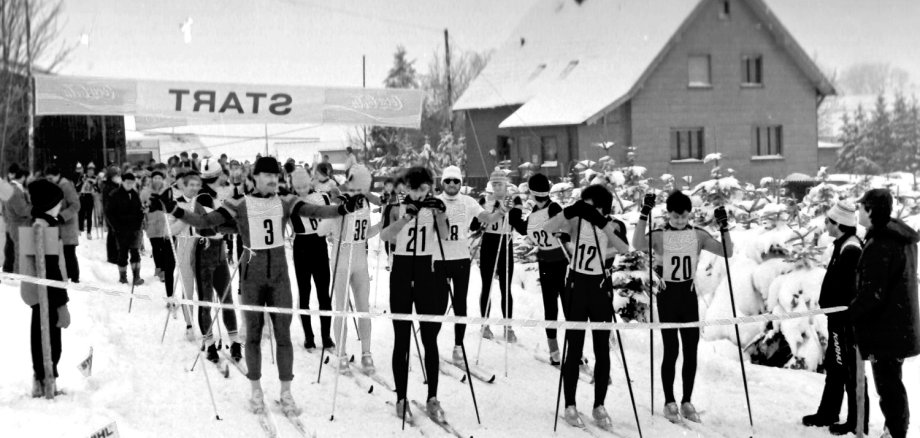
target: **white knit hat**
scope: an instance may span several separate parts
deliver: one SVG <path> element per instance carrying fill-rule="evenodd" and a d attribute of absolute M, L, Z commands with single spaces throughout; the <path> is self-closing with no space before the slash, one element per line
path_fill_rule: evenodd
<path fill-rule="evenodd" d="M 441 179 L 442 183 L 446 179 L 458 179 L 462 182 L 462 174 L 460 168 L 456 166 L 448 166 L 443 169 Z"/>
<path fill-rule="evenodd" d="M 853 204 L 847 201 L 838 201 L 826 214 L 828 218 L 841 225 L 855 227 L 857 222 L 855 208 Z"/>

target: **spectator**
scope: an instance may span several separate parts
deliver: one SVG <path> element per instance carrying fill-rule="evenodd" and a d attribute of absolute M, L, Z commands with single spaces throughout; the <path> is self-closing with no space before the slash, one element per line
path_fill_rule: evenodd
<path fill-rule="evenodd" d="M 133 174 L 129 173 L 123 176 L 122 185 L 111 193 L 106 210 L 106 215 L 117 243 L 117 256 L 116 263 L 119 268 L 119 282 L 127 285 L 127 269 L 130 253 L 130 261 L 133 274 L 133 285 L 140 285 L 144 283 L 140 276 L 140 255 L 139 250 L 141 246 L 142 226 L 144 215 L 139 194 L 136 188 L 136 179 Z"/>
<path fill-rule="evenodd" d="M 45 374 L 42 341 L 39 299 L 36 286 L 23 281 L 20 287 L 23 300 L 32 310 L 30 335 L 31 341 L 31 353 L 34 376 L 32 397 L 39 397 L 43 396 Z M 30 218 L 23 226 L 29 226 L 33 220 L 42 219 L 47 222 L 49 228 L 57 227 L 64 192 L 57 185 L 47 180 L 36 180 L 27 186 L 32 198 L 36 201 L 30 211 Z M 49 320 L 52 368 L 54 377 L 58 377 L 57 365 L 60 359 L 62 351 L 61 328 L 67 328 L 70 323 L 70 315 L 67 307 L 68 299 L 67 290 L 48 286 Z M 45 278 L 52 280 L 62 280 L 58 255 L 49 255 L 46 250 L 45 261 Z M 34 256 L 22 256 L 23 275 L 37 275 Z M 55 388 L 46 388 L 53 392 Z"/>
<path fill-rule="evenodd" d="M 80 194 L 80 209 L 78 221 L 78 228 L 81 233 L 85 229 L 88 241 L 92 239 L 93 213 L 95 201 L 94 193 L 98 193 L 97 180 L 95 173 L 95 166 L 91 163 L 86 167 L 85 175 L 79 180 L 77 189 Z"/>
<path fill-rule="evenodd" d="M 106 244 L 107 256 L 107 261 L 113 264 L 117 264 L 117 258 L 118 250 L 116 236 L 113 230 L 107 214 L 108 210 L 108 205 L 111 194 L 120 187 L 122 181 L 119 170 L 116 166 L 107 167 L 105 180 L 101 183 L 101 205 L 107 230 L 107 240 Z"/>
<path fill-rule="evenodd" d="M 852 326 L 843 313 L 827 314 L 828 328 L 828 341 L 824 363 L 826 375 L 825 385 L 817 413 L 803 418 L 803 422 L 806 426 L 829 427 L 829 431 L 836 436 L 856 432 L 857 417 L 856 394 L 855 343 Z M 840 201 L 827 212 L 825 219 L 825 226 L 828 233 L 834 239 L 832 255 L 827 268 L 821 288 L 819 303 L 822 308 L 826 308 L 849 305 L 856 293 L 856 266 L 861 254 L 862 243 L 856 235 L 856 220 L 855 208 L 851 203 Z M 847 417 L 845 423 L 837 424 L 845 389 L 847 396 Z M 869 408 L 865 405 L 864 430 L 868 430 Z"/>
<path fill-rule="evenodd" d="M 337 181 L 332 177 L 333 173 L 333 168 L 331 164 L 327 162 L 322 162 L 317 165 L 314 174 L 314 190 L 321 193 L 329 193 L 338 187 Z"/>
<path fill-rule="evenodd" d="M 79 283 L 80 271 L 76 252 L 76 248 L 79 243 L 78 219 L 80 208 L 80 199 L 73 182 L 62 176 L 60 169 L 56 166 L 52 165 L 45 171 L 47 179 L 58 186 L 63 191 L 63 198 L 58 226 L 60 230 L 60 237 L 63 243 L 63 252 L 67 276 L 73 283 Z"/>
<path fill-rule="evenodd" d="M 345 168 L 345 172 L 348 173 L 352 167 L 358 163 L 357 158 L 352 148 L 350 146 L 346 148 Z"/>
<path fill-rule="evenodd" d="M 19 232 L 18 227 L 27 225 L 31 219 L 31 206 L 24 187 L 28 172 L 15 163 L 10 166 L 8 176 L 12 189 L 12 194 L 10 198 L 3 202 L 3 216 L 6 226 L 6 241 L 4 251 L 5 258 L 3 268 L 4 272 L 19 273 L 17 256 Z"/>
<path fill-rule="evenodd" d="M 917 246 L 920 235 L 899 219 L 891 218 L 892 197 L 888 189 L 873 189 L 866 192 L 859 201 L 858 217 L 860 224 L 867 228 L 865 247 L 857 266 L 857 293 L 849 308 L 849 315 L 854 326 L 859 351 L 871 364 L 881 410 L 885 418 L 886 429 L 892 438 L 903 438 L 907 436 L 909 413 L 907 394 L 902 379 L 902 366 L 905 359 L 920 354 L 920 317 L 918 313 Z"/>

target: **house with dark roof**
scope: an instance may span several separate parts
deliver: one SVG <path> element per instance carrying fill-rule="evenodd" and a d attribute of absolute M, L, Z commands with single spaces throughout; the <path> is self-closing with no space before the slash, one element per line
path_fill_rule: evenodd
<path fill-rule="evenodd" d="M 692 176 L 696 182 L 709 177 L 710 165 L 702 162 L 709 153 L 722 153 L 721 167 L 732 168 L 741 180 L 756 180 L 764 176 L 783 176 L 795 172 L 813 174 L 818 168 L 817 108 L 825 97 L 836 93 L 832 85 L 764 0 L 554 0 L 537 2 L 452 108 L 466 113 L 468 178 L 486 177 L 500 161 L 509 160 L 511 170 L 528 161 L 552 178 L 566 175 L 577 161 L 608 155 L 623 164 L 629 145 L 636 148 L 636 164 L 647 167 L 651 177 L 667 173 L 677 177 Z"/>

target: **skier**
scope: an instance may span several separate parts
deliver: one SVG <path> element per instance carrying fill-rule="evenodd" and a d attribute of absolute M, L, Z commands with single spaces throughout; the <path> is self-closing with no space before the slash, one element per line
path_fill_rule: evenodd
<path fill-rule="evenodd" d="M 543 299 L 545 319 L 556 321 L 558 316 L 558 302 L 561 297 L 565 304 L 565 281 L 568 261 L 562 245 L 562 240 L 568 240 L 568 233 L 549 233 L 543 228 L 548 221 L 562 211 L 562 207 L 549 199 L 550 182 L 545 175 L 537 173 L 529 178 L 528 186 L 535 200 L 535 204 L 527 220 L 514 220 L 511 225 L 536 246 L 541 290 Z M 546 332 L 551 365 L 561 365 L 561 357 L 557 340 L 557 329 L 547 327 Z M 563 313 L 568 310 L 563 306 Z"/>
<path fill-rule="evenodd" d="M 226 200 L 220 208 L 204 215 L 180 208 L 168 198 L 152 197 L 151 202 L 159 201 L 164 203 L 164 209 L 194 227 L 205 228 L 236 222 L 243 244 L 248 250 L 241 262 L 242 292 L 242 304 L 293 308 L 283 235 L 284 226 L 291 216 L 321 217 L 326 218 L 342 216 L 355 209 L 358 198 L 346 197 L 340 206 L 319 206 L 308 204 L 292 195 L 281 197 L 276 195 L 280 166 L 273 157 L 260 157 L 255 163 L 253 174 L 256 184 L 254 193 L 241 199 Z M 293 348 L 290 336 L 291 315 L 276 313 L 271 316 L 277 348 L 278 371 L 281 384 L 281 406 L 286 416 L 297 416 L 302 414 L 291 393 L 291 383 L 293 379 Z M 261 338 L 264 319 L 263 312 L 243 312 L 246 329 L 246 363 L 252 391 L 248 406 L 251 411 L 259 414 L 265 412 L 264 394 L 261 385 Z"/>
<path fill-rule="evenodd" d="M 142 226 L 144 215 L 139 195 L 136 189 L 136 176 L 132 173 L 127 173 L 122 176 L 122 182 L 120 187 L 112 191 L 106 207 L 106 217 L 116 238 L 117 248 L 117 258 L 116 263 L 119 269 L 119 283 L 128 284 L 127 269 L 130 253 L 130 260 L 133 276 L 133 285 L 142 285 L 144 281 L 140 275 L 140 256 L 139 249 L 141 244 Z"/>
<path fill-rule="evenodd" d="M 490 224 L 502 218 L 504 212 L 486 213 L 474 198 L 459 193 L 462 186 L 462 172 L 457 166 L 449 166 L 443 169 L 441 181 L 444 192 L 437 197 L 446 204 L 449 229 L 447 234 L 440 234 L 444 251 L 444 260 L 440 259 L 440 252 L 434 263 L 435 280 L 445 295 L 449 295 L 450 281 L 453 285 L 453 308 L 455 316 L 467 316 L 467 297 L 471 266 L 470 243 L 470 227 L 475 219 L 481 224 Z M 466 328 L 466 324 L 455 324 L 454 329 L 454 345 L 452 357 L 453 361 L 459 364 L 463 364 L 462 345 Z"/>
<path fill-rule="evenodd" d="M 493 277 L 497 274 L 499 279 L 499 287 L 501 294 L 501 307 L 502 315 L 506 318 L 512 318 L 513 312 L 513 299 L 510 289 L 510 280 L 513 275 L 512 246 L 512 239 L 510 222 L 508 216 L 513 214 L 519 217 L 521 210 L 512 204 L 507 192 L 508 179 L 503 170 L 497 169 L 490 176 L 489 183 L 492 187 L 493 195 L 486 198 L 486 205 L 490 207 L 489 212 L 495 214 L 501 212 L 502 218 L 485 227 L 480 249 L 480 270 L 482 285 L 480 300 L 481 316 L 488 317 L 490 312 L 490 295 Z M 505 340 L 512 343 L 518 341 L 512 327 L 505 327 Z M 482 337 L 492 339 L 493 335 L 489 327 L 485 324 L 482 328 Z"/>
<path fill-rule="evenodd" d="M 432 256 L 437 245 L 434 226 L 439 226 L 438 232 L 443 236 L 448 234 L 447 227 L 446 207 L 442 201 L 430 195 L 433 180 L 428 170 L 422 167 L 412 167 L 407 170 L 404 177 L 409 189 L 402 204 L 392 210 L 390 224 L 381 232 L 381 239 L 394 243 L 392 267 L 390 278 L 390 305 L 392 313 L 412 314 L 413 303 L 418 314 L 444 315 L 447 302 L 446 290 L 436 287 L 432 267 Z M 446 422 L 444 412 L 437 398 L 439 367 L 439 358 L 437 338 L 441 323 L 420 322 L 420 330 L 425 352 L 424 362 L 428 380 L 428 391 L 426 407 L 429 416 L 441 423 Z M 394 345 L 392 364 L 397 395 L 396 416 L 411 416 L 406 398 L 407 392 L 411 323 L 407 321 L 394 320 Z"/>
<path fill-rule="evenodd" d="M 843 435 L 856 432 L 857 412 L 856 399 L 855 340 L 852 323 L 848 323 L 846 313 L 827 314 L 828 328 L 828 343 L 824 362 L 826 373 L 825 385 L 817 413 L 803 417 L 802 421 L 805 426 L 829 427 L 829 431 L 834 435 Z M 833 251 L 822 283 L 819 304 L 822 307 L 848 306 L 856 294 L 856 267 L 862 252 L 862 243 L 856 235 L 856 209 L 850 202 L 839 201 L 826 213 L 825 226 L 830 236 L 834 238 Z M 836 424 L 843 399 L 844 388 L 847 394 L 848 410 L 847 420 L 843 423 Z M 869 408 L 866 402 L 865 407 L 864 426 L 868 434 Z M 867 394 L 869 386 L 865 386 Z"/>
<path fill-rule="evenodd" d="M 178 268 L 180 281 L 183 288 L 183 298 L 191 300 L 195 295 L 195 283 L 194 254 L 198 239 L 193 235 L 191 227 L 185 222 L 181 221 L 170 215 L 166 218 L 175 243 L 175 257 Z M 182 193 L 173 200 L 180 208 L 192 210 L 192 202 L 201 189 L 201 181 L 196 172 L 188 171 L 177 177 L 177 183 L 171 192 L 165 192 L 158 196 L 165 198 L 173 199 L 172 193 Z M 191 342 L 196 339 L 196 333 L 192 323 L 192 307 L 184 304 L 182 308 L 184 319 L 186 323 L 186 339 Z M 148 204 L 156 208 L 161 208 L 156 206 L 155 197 L 152 193 Z"/>
<path fill-rule="evenodd" d="M 336 310 L 344 312 L 349 296 L 348 285 L 350 285 L 356 311 L 363 312 L 369 311 L 369 282 L 367 240 L 380 233 L 380 223 L 370 225 L 370 205 L 363 196 L 371 187 L 372 177 L 366 166 L 356 164 L 351 167 L 347 182 L 341 186 L 345 193 L 361 198 L 355 210 L 339 220 L 327 220 L 320 225 L 327 230 L 331 243 L 337 254 L 335 258 L 339 260 L 339 268 L 335 273 L 333 296 Z M 357 322 L 361 346 L 361 365 L 364 372 L 369 374 L 375 371 L 371 350 L 371 320 L 361 317 Z M 333 326 L 335 341 L 338 346 L 338 364 L 340 371 L 348 370 L 349 364 L 345 347 L 347 324 L 343 317 L 338 316 L 333 319 Z M 333 269 L 334 259 L 329 266 Z"/>
<path fill-rule="evenodd" d="M 727 217 L 724 207 L 717 207 L 714 211 L 714 217 L 724 235 L 727 254 L 723 253 L 723 246 L 706 231 L 689 224 L 692 207 L 691 198 L 676 189 L 668 195 L 666 206 L 668 214 L 666 227 L 652 231 L 651 238 L 658 273 L 665 282 L 665 287 L 656 297 L 659 322 L 699 322 L 698 299 L 693 280 L 695 276 L 699 257 L 702 250 L 724 257 L 732 257 L 733 246 L 727 227 Z M 665 418 L 674 423 L 681 423 L 684 419 L 699 423 L 700 417 L 691 401 L 697 366 L 697 350 L 700 334 L 699 328 L 661 329 L 664 351 L 661 368 L 662 387 L 665 395 Z M 641 252 L 649 249 L 649 237 L 645 233 L 647 221 L 655 204 L 656 196 L 648 193 L 644 199 L 640 217 L 633 234 L 634 247 Z M 676 403 L 673 389 L 676 363 L 681 343 L 683 359 L 682 371 L 683 393 L 680 408 Z"/>
<path fill-rule="evenodd" d="M 214 227 L 198 227 L 193 230 L 197 240 L 194 252 L 194 263 L 196 275 L 196 284 L 199 300 L 209 302 L 214 298 L 224 304 L 233 305 L 233 298 L 229 292 L 231 276 L 227 260 L 227 251 L 224 245 L 223 235 Z M 218 161 L 209 157 L 199 163 L 201 188 L 191 204 L 194 212 L 203 215 L 214 211 L 219 200 L 215 189 L 220 188 L 222 169 Z M 220 361 L 211 319 L 211 308 L 199 307 L 198 320 L 207 350 L 206 358 L 214 364 Z M 232 308 L 220 311 L 230 339 L 230 355 L 233 360 L 239 362 L 242 358 L 241 345 L 238 338 L 236 313 Z"/>
<path fill-rule="evenodd" d="M 567 321 L 611 322 L 614 311 L 604 263 L 618 253 L 629 252 L 629 246 L 615 234 L 618 227 L 609 217 L 613 195 L 601 185 L 590 185 L 582 191 L 580 200 L 564 209 L 545 223 L 543 230 L 548 234 L 566 232 L 577 237 L 568 272 L 564 306 Z M 575 399 L 585 335 L 584 330 L 566 330 L 566 341 L 568 348 L 563 359 L 562 369 L 565 404 L 564 419 L 570 425 L 581 428 L 585 426 L 576 407 Z M 610 330 L 592 330 L 592 338 L 595 356 L 594 402 L 592 416 L 601 428 L 611 427 L 611 420 L 604 406 L 608 385 L 610 367 L 609 346 Z M 611 245 L 616 252 L 610 251 Z"/>
<path fill-rule="evenodd" d="M 296 279 L 298 285 L 299 303 L 300 309 L 309 309 L 311 289 L 311 277 L 316 286 L 318 303 L 320 310 L 331 310 L 331 298 L 329 294 L 330 271 L 327 241 L 319 232 L 323 219 L 295 216 L 290 217 L 294 234 L 293 247 L 293 255 Z M 291 178 L 295 193 L 311 205 L 331 205 L 329 196 L 312 190 L 310 175 L 303 167 L 294 171 Z M 310 315 L 300 315 L 305 337 L 304 348 L 310 350 L 316 349 Z M 322 347 L 329 350 L 335 346 L 330 335 L 331 318 L 327 316 L 320 316 Z"/>

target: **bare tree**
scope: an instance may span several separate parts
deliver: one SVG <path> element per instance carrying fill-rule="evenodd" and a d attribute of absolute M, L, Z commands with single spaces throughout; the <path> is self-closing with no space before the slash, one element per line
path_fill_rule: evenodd
<path fill-rule="evenodd" d="M 49 73 L 55 71 L 68 58 L 73 46 L 58 42 L 59 30 L 59 19 L 63 5 L 62 0 L 0 0 L 0 64 L 0 133 L 0 168 L 5 168 L 8 162 L 22 160 L 26 152 L 28 113 L 28 89 L 27 72 L 30 52 L 34 71 Z M 27 25 L 31 25 L 31 32 L 27 32 Z M 27 42 L 27 34 L 31 34 L 31 40 Z M 7 151 L 7 145 L 13 146 Z"/>

